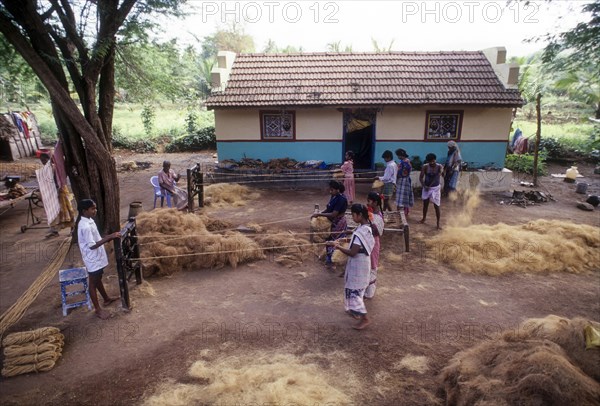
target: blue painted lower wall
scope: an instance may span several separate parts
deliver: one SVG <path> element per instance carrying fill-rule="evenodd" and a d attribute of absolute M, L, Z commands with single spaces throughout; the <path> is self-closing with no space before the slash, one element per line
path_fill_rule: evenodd
<path fill-rule="evenodd" d="M 238 160 L 245 158 L 260 159 L 264 161 L 279 158 L 291 158 L 299 161 L 316 160 L 322 160 L 329 164 L 336 163 L 341 163 L 343 159 L 342 152 L 343 144 L 339 141 L 323 142 L 241 142 L 217 142 L 218 159 L 222 161 L 227 159 Z M 469 162 L 469 167 L 474 168 L 492 167 L 497 168 L 503 168 L 506 152 L 507 142 L 459 142 L 458 144 L 465 162 Z M 374 163 L 384 162 L 380 155 L 386 150 L 394 151 L 399 148 L 405 149 L 410 157 L 419 156 L 423 162 L 428 153 L 435 153 L 442 164 L 446 160 L 447 150 L 447 143 L 435 142 L 399 142 L 377 141 L 375 147 Z"/>
<path fill-rule="evenodd" d="M 459 140 L 458 145 L 460 149 L 463 161 L 468 163 L 470 168 L 494 167 L 499 169 L 503 168 L 506 154 L 507 142 L 460 142 Z M 428 142 L 411 142 L 407 143 L 397 142 L 386 142 L 382 141 L 376 143 L 375 162 L 383 162 L 381 156 L 385 150 L 389 150 L 394 153 L 396 149 L 401 148 L 406 150 L 409 157 L 419 156 L 424 163 L 427 153 L 434 153 L 437 157 L 437 162 L 444 163 L 446 160 L 448 150 L 447 143 L 438 142 L 434 143 Z"/>

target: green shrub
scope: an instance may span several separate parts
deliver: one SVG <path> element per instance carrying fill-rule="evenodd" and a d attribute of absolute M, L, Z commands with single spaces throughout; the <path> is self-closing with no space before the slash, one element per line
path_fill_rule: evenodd
<path fill-rule="evenodd" d="M 183 137 L 175 139 L 165 147 L 165 151 L 168 152 L 197 151 L 216 148 L 216 144 L 215 127 L 206 127 L 193 134 L 189 134 Z"/>
<path fill-rule="evenodd" d="M 153 132 L 154 128 L 154 123 L 156 115 L 154 105 L 144 105 L 141 113 L 141 117 L 145 132 L 146 136 L 151 136 Z"/>
<path fill-rule="evenodd" d="M 423 163 L 421 160 L 422 159 L 418 156 L 413 156 L 411 159 L 412 170 L 416 171 L 420 171 L 422 169 Z"/>
<path fill-rule="evenodd" d="M 119 128 L 115 126 L 113 129 L 112 144 L 113 148 L 125 149 L 140 153 L 144 153 L 157 152 L 158 148 L 157 143 L 151 140 L 147 139 L 133 140 L 126 137 L 122 135 Z"/>
<path fill-rule="evenodd" d="M 514 154 L 510 154 L 506 156 L 505 163 L 505 167 L 515 172 L 525 173 L 529 174 L 533 174 L 534 162 L 534 156 L 530 154 L 524 154 L 520 155 Z M 545 161 L 547 157 L 545 152 L 541 152 L 538 157 L 538 175 L 545 175 L 547 174 Z"/>
<path fill-rule="evenodd" d="M 54 121 L 52 120 L 38 119 L 38 127 L 40 134 L 41 141 L 45 145 L 51 145 L 57 142 L 57 134 L 58 133 L 56 125 Z"/>
<path fill-rule="evenodd" d="M 542 138 L 540 141 L 539 150 L 542 151 L 542 150 L 546 151 L 548 158 L 561 158 L 565 155 L 566 151 L 565 147 L 561 141 L 565 140 L 560 140 L 553 138 Z"/>

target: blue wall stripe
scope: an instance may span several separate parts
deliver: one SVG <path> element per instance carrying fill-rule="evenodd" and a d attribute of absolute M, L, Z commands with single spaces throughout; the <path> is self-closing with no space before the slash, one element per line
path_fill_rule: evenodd
<path fill-rule="evenodd" d="M 245 157 L 266 161 L 279 158 L 291 158 L 299 161 L 316 160 L 322 160 L 329 164 L 334 163 L 341 163 L 342 151 L 342 145 L 341 141 L 291 142 L 240 142 L 217 142 L 218 155 L 220 160 L 232 159 L 237 161 Z M 507 142 L 503 141 L 493 142 L 459 142 L 458 143 L 464 162 L 468 162 L 470 167 L 475 168 L 489 167 L 502 168 L 504 164 Z M 446 143 L 436 142 L 399 142 L 377 141 L 375 145 L 375 163 L 384 162 L 381 156 L 385 150 L 394 151 L 399 148 L 405 149 L 410 157 L 418 156 L 423 160 L 428 153 L 436 154 L 440 163 L 445 161 L 447 153 Z"/>

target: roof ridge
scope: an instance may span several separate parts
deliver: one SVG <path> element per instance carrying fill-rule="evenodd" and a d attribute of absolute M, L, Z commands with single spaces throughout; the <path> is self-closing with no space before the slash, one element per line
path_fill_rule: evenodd
<path fill-rule="evenodd" d="M 231 107 L 246 107 L 270 105 L 354 105 L 366 102 L 392 105 L 411 104 L 462 104 L 499 105 L 514 107 L 524 105 L 519 92 L 506 88 L 495 72 L 490 62 L 482 51 L 437 51 L 433 52 L 415 51 L 392 51 L 388 52 L 354 52 L 340 53 L 330 52 L 279 54 L 257 53 L 238 55 L 233 63 L 227 84 L 223 91 L 213 93 L 206 102 L 208 108 Z"/>
<path fill-rule="evenodd" d="M 246 56 L 265 56 L 270 57 L 293 56 L 335 56 L 339 55 L 343 56 L 350 55 L 370 55 L 368 56 L 377 55 L 444 55 L 477 54 L 483 55 L 483 51 L 479 50 L 474 51 L 460 50 L 455 50 L 451 51 L 388 51 L 382 52 L 370 51 L 354 52 L 304 52 L 282 53 L 240 53 L 236 54 L 236 58 Z"/>

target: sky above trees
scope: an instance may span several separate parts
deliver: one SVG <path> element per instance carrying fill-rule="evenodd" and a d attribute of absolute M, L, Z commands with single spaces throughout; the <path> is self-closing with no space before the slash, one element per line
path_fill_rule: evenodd
<path fill-rule="evenodd" d="M 202 38 L 234 22 L 255 40 L 256 52 L 262 52 L 272 40 L 281 48 L 291 46 L 309 52 L 327 51 L 329 44 L 339 42 L 342 48 L 351 46 L 353 51 L 373 51 L 373 40 L 386 49 L 393 40 L 392 50 L 402 51 L 475 50 L 496 46 L 505 46 L 510 55 L 526 55 L 540 49 L 545 45 L 543 41 L 526 43 L 524 40 L 551 32 L 562 31 L 573 27 L 587 17 L 580 12 L 583 1 L 547 1 L 514 2 L 507 5 L 506 0 L 490 1 L 360 1 L 195 1 L 190 3 L 186 19 L 175 24 L 168 24 L 169 30 L 160 34 L 160 38 L 178 38 L 178 43 L 184 45 L 198 43 L 197 39 Z"/>

